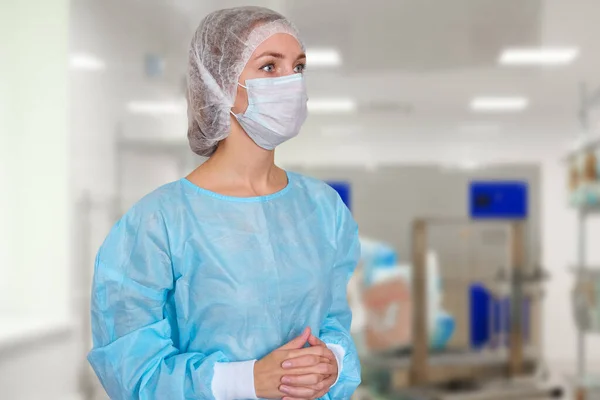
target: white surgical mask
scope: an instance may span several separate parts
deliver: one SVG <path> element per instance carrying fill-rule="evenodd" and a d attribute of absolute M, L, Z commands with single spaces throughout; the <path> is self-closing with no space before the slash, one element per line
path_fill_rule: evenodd
<path fill-rule="evenodd" d="M 282 143 L 298 135 L 301 127 L 307 117 L 307 93 L 304 79 L 302 74 L 294 74 L 288 76 L 273 78 L 262 78 L 246 80 L 246 86 L 238 84 L 247 90 L 248 106 L 245 112 L 237 115 L 231 112 L 251 139 L 259 146 L 270 151 Z"/>

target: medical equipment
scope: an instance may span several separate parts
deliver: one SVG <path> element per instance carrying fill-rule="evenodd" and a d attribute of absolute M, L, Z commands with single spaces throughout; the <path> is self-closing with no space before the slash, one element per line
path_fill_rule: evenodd
<path fill-rule="evenodd" d="M 412 341 L 412 265 L 399 262 L 397 252 L 387 243 L 367 238 L 361 236 L 361 265 L 364 290 L 362 296 L 368 317 L 365 322 L 366 344 L 371 351 L 391 351 L 410 348 Z M 428 284 L 428 322 L 431 346 L 436 349 L 443 349 L 454 332 L 454 324 L 453 317 L 447 312 L 441 309 L 443 287 L 439 273 L 438 257 L 433 250 L 429 250 L 427 257 L 427 267 L 431 278 Z"/>

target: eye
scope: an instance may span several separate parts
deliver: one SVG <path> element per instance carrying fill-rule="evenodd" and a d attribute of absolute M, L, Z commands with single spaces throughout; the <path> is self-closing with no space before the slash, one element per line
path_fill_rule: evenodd
<path fill-rule="evenodd" d="M 270 63 L 272 64 L 268 64 L 260 68 L 262 70 L 266 72 L 272 72 L 276 69 L 275 68 L 274 64 Z"/>
<path fill-rule="evenodd" d="M 306 68 L 306 64 L 299 64 L 294 68 L 294 72 L 297 73 L 302 73 L 304 72 Z"/>

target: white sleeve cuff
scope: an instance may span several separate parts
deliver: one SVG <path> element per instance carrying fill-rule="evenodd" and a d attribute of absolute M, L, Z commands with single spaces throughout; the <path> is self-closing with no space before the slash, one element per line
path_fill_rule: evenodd
<path fill-rule="evenodd" d="M 257 399 L 255 391 L 254 380 L 254 365 L 256 360 L 249 361 L 222 363 L 215 363 L 214 374 L 212 382 L 212 392 L 216 400 L 230 400 L 253 399 Z"/>
<path fill-rule="evenodd" d="M 343 360 L 345 355 L 345 351 L 343 347 L 339 345 L 335 344 L 326 344 L 326 345 L 333 353 L 336 359 L 338 366 L 338 375 L 336 380 L 332 387 L 336 385 L 339 380 L 343 367 Z"/>

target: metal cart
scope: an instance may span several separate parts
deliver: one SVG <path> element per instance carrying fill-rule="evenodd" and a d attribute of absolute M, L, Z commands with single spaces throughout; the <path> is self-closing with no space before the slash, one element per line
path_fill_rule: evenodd
<path fill-rule="evenodd" d="M 412 351 L 402 355 L 364 357 L 363 363 L 366 381 L 402 399 L 442 400 L 447 399 L 518 399 L 550 398 L 562 396 L 562 388 L 547 386 L 543 380 L 544 368 L 537 339 L 533 339 L 533 345 L 526 346 L 525 341 L 522 304 L 525 294 L 534 297 L 536 304 L 535 308 L 538 313 L 541 293 L 538 289 L 545 276 L 540 268 L 526 268 L 526 223 L 520 219 L 494 222 L 508 231 L 508 272 L 498 274 L 497 283 L 508 289 L 510 300 L 510 320 L 507 338 L 507 347 L 492 351 L 473 350 L 465 343 L 458 350 L 442 352 L 430 352 L 427 295 L 428 270 L 426 256 L 431 233 L 441 227 L 469 227 L 480 223 L 476 221 L 459 218 L 423 218 L 414 221 L 412 229 L 413 263 L 412 285 L 413 319 Z M 533 336 L 539 334 L 539 326 L 532 328 L 538 330 Z M 541 325 L 537 318 L 534 324 Z M 465 285 L 459 288 L 464 291 Z"/>

